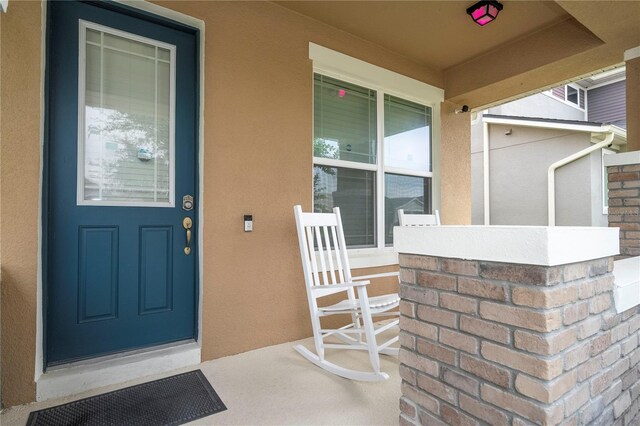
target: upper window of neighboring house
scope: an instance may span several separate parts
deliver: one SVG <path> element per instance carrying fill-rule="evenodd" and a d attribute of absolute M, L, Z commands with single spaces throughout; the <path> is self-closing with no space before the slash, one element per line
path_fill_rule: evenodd
<path fill-rule="evenodd" d="M 398 224 L 397 209 L 403 209 L 409 213 L 430 213 L 432 209 L 432 165 L 431 152 L 432 130 L 432 111 L 431 107 L 388 93 L 383 89 L 370 87 L 316 73 L 314 77 L 314 173 L 313 178 L 314 212 L 330 212 L 335 206 L 340 207 L 346 242 L 349 247 L 381 247 L 392 244 L 393 228 Z"/>
<path fill-rule="evenodd" d="M 586 94 L 585 90 L 577 86 L 570 84 L 571 85 L 560 86 L 555 88 L 551 90 L 551 95 L 564 101 L 580 109 L 585 109 L 586 103 Z"/>

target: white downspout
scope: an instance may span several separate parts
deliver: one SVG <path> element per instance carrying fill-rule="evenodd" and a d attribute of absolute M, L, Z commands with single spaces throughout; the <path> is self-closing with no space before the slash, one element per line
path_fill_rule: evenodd
<path fill-rule="evenodd" d="M 489 127 L 488 122 L 483 122 L 483 183 L 484 187 L 483 191 L 484 199 L 483 197 L 484 217 L 484 225 L 490 225 L 491 222 L 490 217 L 490 158 Z"/>
<path fill-rule="evenodd" d="M 555 215 L 556 211 L 555 206 L 555 170 L 563 166 L 587 155 L 597 150 L 610 145 L 614 138 L 614 133 L 609 131 L 604 140 L 587 148 L 562 159 L 552 164 L 548 169 L 548 226 L 555 226 Z"/>

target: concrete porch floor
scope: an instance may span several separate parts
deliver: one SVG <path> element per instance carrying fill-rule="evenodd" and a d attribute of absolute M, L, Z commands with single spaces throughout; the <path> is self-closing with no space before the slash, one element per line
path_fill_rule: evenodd
<path fill-rule="evenodd" d="M 381 356 L 382 370 L 390 375 L 390 379 L 384 382 L 370 383 L 350 381 L 331 374 L 315 366 L 307 361 L 293 349 L 294 344 L 301 343 L 310 348 L 313 344 L 311 338 L 296 342 L 291 342 L 202 363 L 196 367 L 185 368 L 87 392 L 73 396 L 8 408 L 0 416 L 2 426 L 25 425 L 30 412 L 187 371 L 201 369 L 227 407 L 226 411 L 195 421 L 191 424 L 216 425 L 397 425 L 399 417 L 400 379 L 398 372 L 398 362 L 395 357 Z M 351 368 L 370 369 L 366 352 L 356 351 L 328 351 L 328 359 Z"/>

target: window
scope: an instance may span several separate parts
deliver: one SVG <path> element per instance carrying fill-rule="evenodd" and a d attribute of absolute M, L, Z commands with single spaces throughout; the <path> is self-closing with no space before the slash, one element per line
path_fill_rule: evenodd
<path fill-rule="evenodd" d="M 570 86 L 567 86 L 566 96 L 566 100 L 574 104 L 578 105 L 579 101 L 578 100 L 578 89 L 575 88 Z"/>
<path fill-rule="evenodd" d="M 580 109 L 585 109 L 586 105 L 586 91 L 578 86 L 567 85 L 563 86 L 556 87 L 544 93 L 553 96 L 562 100 Z"/>
<path fill-rule="evenodd" d="M 382 247 L 392 244 L 393 228 L 398 224 L 397 209 L 403 209 L 409 213 L 432 213 L 432 107 L 388 93 L 384 89 L 368 87 L 317 73 L 314 76 L 314 174 L 313 178 L 314 212 L 330 212 L 334 206 L 340 207 L 347 245 L 353 248 L 364 247 Z"/>

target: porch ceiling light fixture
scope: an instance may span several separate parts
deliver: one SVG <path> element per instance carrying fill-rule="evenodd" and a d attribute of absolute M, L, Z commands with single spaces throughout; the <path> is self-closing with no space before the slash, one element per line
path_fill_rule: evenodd
<path fill-rule="evenodd" d="M 497 1 L 493 0 L 482 0 L 467 9 L 467 12 L 478 25 L 483 26 L 491 22 L 496 19 L 500 11 L 503 9 L 503 5 Z"/>

